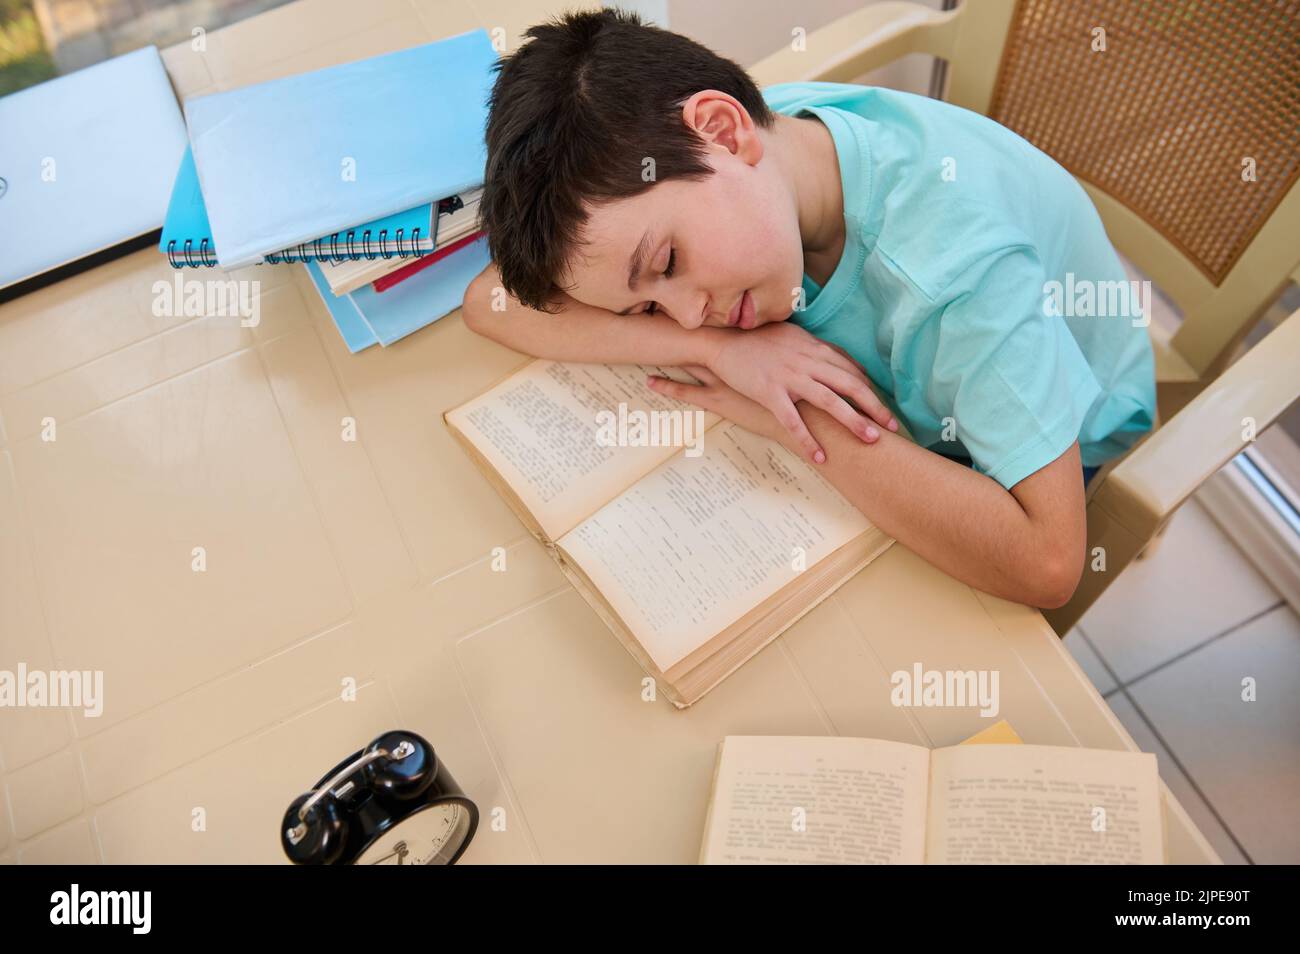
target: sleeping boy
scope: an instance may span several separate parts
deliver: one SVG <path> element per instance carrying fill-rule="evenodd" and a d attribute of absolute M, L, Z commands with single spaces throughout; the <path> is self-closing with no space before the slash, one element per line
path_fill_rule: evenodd
<path fill-rule="evenodd" d="M 1086 557 L 1085 483 L 1104 462 L 1123 453 L 1152 426 L 1155 413 L 1154 369 L 1144 313 L 1090 199 L 1068 172 L 1016 134 L 977 113 L 913 94 L 847 84 L 791 82 L 760 90 L 741 67 L 680 35 L 643 24 L 635 14 L 603 10 L 570 14 L 528 30 L 529 41 L 499 65 L 489 107 L 486 178 L 480 212 L 493 260 L 466 292 L 462 316 L 470 328 L 520 352 L 560 361 L 685 366 L 700 385 L 651 378 L 654 390 L 719 414 L 800 454 L 878 527 L 939 568 L 988 593 L 1044 609 L 1064 605 L 1078 584 Z M 897 434 L 899 418 L 915 440 Z"/>

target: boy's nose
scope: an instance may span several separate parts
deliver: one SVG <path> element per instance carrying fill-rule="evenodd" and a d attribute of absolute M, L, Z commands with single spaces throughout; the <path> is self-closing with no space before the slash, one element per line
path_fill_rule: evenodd
<path fill-rule="evenodd" d="M 706 294 L 701 301 L 700 297 L 687 298 L 682 302 L 680 311 L 674 312 L 679 324 L 690 331 L 718 317 L 711 312 L 712 301 Z"/>
<path fill-rule="evenodd" d="M 703 306 L 699 310 L 698 325 L 708 324 L 718 326 L 726 326 L 728 322 L 728 315 L 725 295 L 706 295 Z"/>

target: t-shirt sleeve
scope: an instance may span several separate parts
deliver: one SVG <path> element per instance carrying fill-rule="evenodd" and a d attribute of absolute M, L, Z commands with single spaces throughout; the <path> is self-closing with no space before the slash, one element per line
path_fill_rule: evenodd
<path fill-rule="evenodd" d="M 952 297 L 941 313 L 938 344 L 927 396 L 932 408 L 952 416 L 957 438 L 965 447 L 976 469 L 1008 489 L 1059 457 L 1078 439 L 1085 416 L 1103 390 L 1063 318 L 1044 307 L 1046 274 L 1032 247 L 1008 248 L 962 273 L 944 297 Z"/>

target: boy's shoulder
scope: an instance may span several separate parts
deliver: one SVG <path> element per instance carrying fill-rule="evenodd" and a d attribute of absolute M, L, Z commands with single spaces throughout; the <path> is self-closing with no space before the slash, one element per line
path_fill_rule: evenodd
<path fill-rule="evenodd" d="M 793 83 L 770 86 L 763 93 L 772 109 L 791 116 L 806 111 L 825 119 L 829 112 L 837 121 L 828 124 L 839 151 L 855 152 L 865 183 L 844 183 L 846 204 L 856 200 L 863 236 L 876 250 L 882 268 L 888 268 L 932 302 L 959 293 L 980 276 L 981 266 L 1011 259 L 1022 264 L 1038 259 L 1047 272 L 1057 265 L 1049 259 L 1062 231 L 1092 230 L 1096 242 L 1106 238 L 1086 192 L 1062 166 L 1011 130 L 978 113 L 945 102 L 897 90 L 832 83 Z"/>
<path fill-rule="evenodd" d="M 1044 155 L 1012 130 L 979 113 L 951 103 L 906 91 L 864 85 L 821 82 L 799 82 L 772 85 L 763 90 L 764 98 L 773 111 L 787 115 L 833 110 L 862 120 L 870 132 L 870 141 L 882 151 L 913 157 L 963 153 L 972 158 L 1035 158 Z"/>

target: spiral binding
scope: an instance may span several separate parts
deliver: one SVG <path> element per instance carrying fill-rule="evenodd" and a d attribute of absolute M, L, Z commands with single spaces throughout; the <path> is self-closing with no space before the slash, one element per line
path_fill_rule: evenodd
<path fill-rule="evenodd" d="M 376 242 L 372 241 L 371 230 L 366 228 L 358 244 L 355 229 L 346 230 L 345 253 L 339 253 L 339 232 L 334 233 L 327 239 L 318 239 L 263 256 L 266 264 L 281 264 L 314 258 L 318 260 L 328 259 L 335 264 L 364 256 L 367 260 L 415 257 L 422 257 L 432 250 L 418 248 L 422 229 L 416 226 L 407 236 L 402 228 L 397 229 L 393 239 L 393 248 L 389 248 L 389 229 L 381 229 Z M 203 238 L 196 253 L 193 247 L 193 240 L 185 240 L 183 250 L 178 253 L 176 240 L 169 241 L 166 254 L 173 268 L 206 266 L 214 268 L 218 263 L 209 238 Z M 328 254 L 322 247 L 322 242 L 329 242 Z"/>
<path fill-rule="evenodd" d="M 328 259 L 335 263 L 363 257 L 370 261 L 380 257 L 387 259 L 394 257 L 405 258 L 422 256 L 428 252 L 417 247 L 422 230 L 417 226 L 408 236 L 404 236 L 405 230 L 400 228 L 395 233 L 393 250 L 388 247 L 388 229 L 380 230 L 377 241 L 372 240 L 371 229 L 363 231 L 359 244 L 356 238 L 356 229 L 350 229 L 343 233 L 333 233 L 327 240 L 316 239 L 309 243 L 303 243 L 280 252 L 267 254 L 264 260 L 269 264 L 297 261 L 308 258 Z M 338 246 L 340 234 L 344 234 L 345 252 L 340 254 Z M 322 241 L 329 241 L 329 251 L 327 256 L 322 249 Z M 407 245 L 403 247 L 404 237 Z"/>
<path fill-rule="evenodd" d="M 179 269 L 187 266 L 192 267 L 204 266 L 213 267 L 218 264 L 215 255 L 215 251 L 210 248 L 208 237 L 201 240 L 198 252 L 199 261 L 195 263 L 194 258 L 193 241 L 189 239 L 185 240 L 183 250 L 180 254 L 184 258 L 183 262 L 178 261 L 177 244 L 175 240 L 169 241 L 166 253 L 169 261 L 173 268 Z"/>

